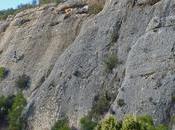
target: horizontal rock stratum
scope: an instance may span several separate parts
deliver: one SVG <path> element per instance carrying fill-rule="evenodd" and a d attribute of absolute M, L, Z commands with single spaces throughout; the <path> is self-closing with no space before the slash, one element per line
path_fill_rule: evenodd
<path fill-rule="evenodd" d="M 113 113 L 117 118 L 122 119 L 125 114 L 147 114 L 153 116 L 155 123 L 168 123 L 173 115 L 175 115 L 175 103 L 172 97 L 175 97 L 175 0 L 106 0 L 103 10 L 96 14 L 88 14 L 88 6 L 83 2 L 76 0 L 70 0 L 58 5 L 50 4 L 22 11 L 15 16 L 9 16 L 6 21 L 0 21 L 0 66 L 6 67 L 9 71 L 8 76 L 0 82 L 0 95 L 8 95 L 13 94 L 19 91 L 15 86 L 15 81 L 20 75 L 25 74 L 30 76 L 31 82 L 30 88 L 23 91 L 28 103 L 25 112 L 28 130 L 49 130 L 56 120 L 67 114 L 70 121 L 70 125 L 77 127 L 79 123 L 80 118 L 87 114 L 91 108 L 95 97 L 101 93 L 107 91 L 114 95 L 114 99 L 109 111 Z M 117 62 L 110 72 L 106 72 L 105 67 L 105 61 L 111 54 L 117 58 Z M 123 101 L 123 106 L 119 105 L 119 101 Z"/>

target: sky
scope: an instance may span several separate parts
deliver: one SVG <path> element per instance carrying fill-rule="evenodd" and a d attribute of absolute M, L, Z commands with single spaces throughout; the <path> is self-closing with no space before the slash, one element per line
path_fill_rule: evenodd
<path fill-rule="evenodd" d="M 33 1 L 31 0 L 0 0 L 0 10 L 11 8 L 16 8 L 19 4 L 23 3 L 23 4 L 27 3 L 31 3 Z"/>

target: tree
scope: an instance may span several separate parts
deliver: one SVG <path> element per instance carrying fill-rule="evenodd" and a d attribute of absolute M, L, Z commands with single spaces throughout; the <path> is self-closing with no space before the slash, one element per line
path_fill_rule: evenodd
<path fill-rule="evenodd" d="M 37 1 L 35 0 L 32 1 L 32 6 L 36 6 L 37 5 Z"/>
<path fill-rule="evenodd" d="M 20 93 L 18 93 L 14 99 L 14 101 L 12 107 L 9 112 L 8 114 L 9 122 L 8 121 L 9 125 L 9 130 L 21 130 L 23 125 L 23 121 L 21 115 L 24 108 L 26 104 L 26 101 L 21 91 Z"/>

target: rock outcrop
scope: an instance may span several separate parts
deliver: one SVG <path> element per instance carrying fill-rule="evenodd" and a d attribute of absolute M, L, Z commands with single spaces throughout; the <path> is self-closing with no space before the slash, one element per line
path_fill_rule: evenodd
<path fill-rule="evenodd" d="M 153 116 L 155 123 L 168 122 L 175 113 L 175 104 L 172 97 L 175 96 L 175 35 L 174 31 L 175 25 L 175 0 L 107 0 L 102 11 L 95 15 L 89 15 L 87 5 L 77 0 L 70 0 L 57 6 L 52 4 L 27 10 L 17 14 L 14 18 L 10 17 L 7 21 L 0 22 L 0 65 L 6 67 L 9 71 L 8 76 L 0 84 L 0 95 L 8 95 L 19 91 L 15 86 L 15 81 L 17 77 L 23 74 L 30 76 L 31 80 L 31 87 L 23 92 L 28 100 L 28 104 L 25 113 L 29 130 L 49 130 L 56 120 L 66 115 L 69 118 L 71 126 L 78 126 L 80 118 L 87 114 L 91 108 L 95 96 L 104 91 L 107 91 L 114 95 L 115 100 L 111 105 L 110 111 L 120 119 L 126 114 L 148 114 Z M 111 54 L 115 55 L 117 59 L 117 63 L 111 72 L 106 72 L 104 62 Z M 122 107 L 119 101 L 123 102 Z"/>

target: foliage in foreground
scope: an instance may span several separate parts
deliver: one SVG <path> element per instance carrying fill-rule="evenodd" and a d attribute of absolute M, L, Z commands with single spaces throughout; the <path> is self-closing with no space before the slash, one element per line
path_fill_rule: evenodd
<path fill-rule="evenodd" d="M 24 121 L 22 119 L 21 115 L 24 108 L 26 104 L 26 101 L 21 91 L 20 93 L 18 93 L 14 99 L 14 101 L 12 107 L 9 112 L 8 115 L 9 122 L 8 120 L 9 126 L 9 130 L 22 130 L 23 125 Z"/>
<path fill-rule="evenodd" d="M 109 94 L 106 92 L 96 97 L 96 99 L 94 99 L 93 105 L 91 110 L 88 114 L 88 116 L 92 119 L 97 120 L 95 121 L 99 121 L 101 117 L 102 116 L 107 113 L 110 107 L 111 101 L 112 99 L 111 94 Z"/>
<path fill-rule="evenodd" d="M 153 123 L 153 121 L 151 117 L 146 115 L 147 116 L 137 116 L 139 117 L 129 115 L 124 118 L 122 122 L 118 121 L 112 116 L 110 116 L 104 119 L 99 123 L 95 129 L 96 130 L 168 130 L 168 126 L 167 128 L 166 126 L 161 124 L 157 126 L 156 127 Z"/>
<path fill-rule="evenodd" d="M 101 119 L 108 111 L 110 107 L 111 103 L 111 102 L 113 99 L 114 98 L 113 95 L 107 92 L 105 92 L 101 94 L 96 96 L 94 99 L 94 100 L 91 111 L 88 112 L 88 115 L 80 119 L 80 124 L 81 130 L 93 130 L 96 126 L 97 124 Z"/>
<path fill-rule="evenodd" d="M 11 96 L 5 97 L 6 96 L 1 96 L 0 99 L 0 122 L 4 122 L 2 121 L 6 120 L 6 118 L 10 109 L 11 109 L 13 103 L 14 97 L 15 96 Z"/>
<path fill-rule="evenodd" d="M 96 122 L 91 120 L 92 119 L 87 116 L 86 116 L 82 118 L 81 117 L 80 124 L 81 130 L 92 130 L 96 127 L 97 123 Z"/>
<path fill-rule="evenodd" d="M 52 128 L 51 130 L 71 130 L 71 127 L 70 129 L 68 119 L 64 118 L 65 119 L 58 120 Z"/>
<path fill-rule="evenodd" d="M 22 121 L 22 112 L 26 104 L 26 101 L 21 91 L 20 93 L 18 93 L 15 97 L 14 95 L 5 97 L 6 96 L 1 96 L 0 99 L 0 122 L 7 122 L 8 124 L 8 130 L 22 130 L 23 128 L 23 124 L 25 123 L 23 119 Z M 1 123 L 0 126 L 1 128 Z"/>

